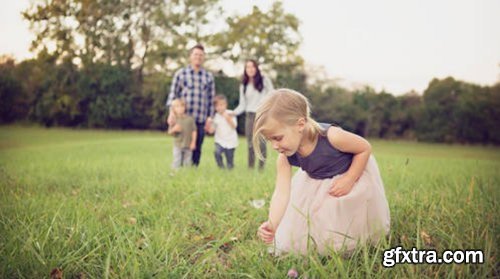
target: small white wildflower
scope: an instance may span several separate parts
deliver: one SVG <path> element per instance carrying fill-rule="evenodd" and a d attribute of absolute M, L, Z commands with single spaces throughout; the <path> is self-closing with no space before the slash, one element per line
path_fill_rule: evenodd
<path fill-rule="evenodd" d="M 252 206 L 257 209 L 262 208 L 265 204 L 265 200 L 263 199 L 256 199 L 258 200 L 254 200 L 250 201 L 251 206 Z"/>

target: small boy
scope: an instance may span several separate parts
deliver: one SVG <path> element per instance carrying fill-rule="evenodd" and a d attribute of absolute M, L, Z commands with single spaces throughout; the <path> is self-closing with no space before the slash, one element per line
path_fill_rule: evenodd
<path fill-rule="evenodd" d="M 169 126 L 168 134 L 174 135 L 173 158 L 172 168 L 177 169 L 182 166 L 190 166 L 192 161 L 192 152 L 196 146 L 197 131 L 194 119 L 190 116 L 185 114 L 186 107 L 184 99 L 176 99 L 172 101 L 171 105 L 175 118 L 175 123 Z"/>
<path fill-rule="evenodd" d="M 208 119 L 208 133 L 215 133 L 214 139 L 215 143 L 215 157 L 217 164 L 220 168 L 225 168 L 223 161 L 222 154 L 225 154 L 228 169 L 232 169 L 234 166 L 234 151 L 238 144 L 238 138 L 236 130 L 237 122 L 236 117 L 232 116 L 232 111 L 227 110 L 227 100 L 225 96 L 220 94 L 215 96 L 214 102 L 216 113 L 213 119 Z"/>

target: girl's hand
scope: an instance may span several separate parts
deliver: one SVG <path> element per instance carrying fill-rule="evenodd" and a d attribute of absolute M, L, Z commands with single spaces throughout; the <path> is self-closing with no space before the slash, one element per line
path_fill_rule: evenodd
<path fill-rule="evenodd" d="M 193 141 L 190 145 L 190 150 L 193 151 L 196 149 L 196 143 L 194 142 Z"/>
<path fill-rule="evenodd" d="M 261 240 L 265 242 L 267 244 L 272 244 L 272 243 L 274 239 L 275 232 L 272 229 L 269 222 L 267 220 L 266 222 L 262 223 L 258 229 L 258 231 L 257 233 Z"/>
<path fill-rule="evenodd" d="M 347 195 L 351 191 L 353 186 L 354 186 L 355 180 L 348 176 L 344 175 L 340 177 L 333 183 L 333 184 L 329 191 L 329 194 L 335 197 L 339 197 Z"/>

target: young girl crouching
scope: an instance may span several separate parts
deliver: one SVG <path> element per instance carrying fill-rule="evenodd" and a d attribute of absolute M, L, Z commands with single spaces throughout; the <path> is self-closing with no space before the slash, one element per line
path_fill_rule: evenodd
<path fill-rule="evenodd" d="M 258 228 L 258 235 L 267 244 L 275 243 L 275 251 L 278 255 L 283 252 L 306 254 L 312 244 L 320 254 L 327 254 L 332 250 L 352 250 L 360 243 L 375 242 L 388 233 L 390 226 L 390 214 L 380 173 L 375 159 L 371 154 L 371 146 L 365 139 L 335 126 L 318 123 L 311 118 L 308 100 L 301 93 L 288 89 L 279 89 L 269 95 L 256 112 L 253 140 L 257 155 L 261 155 L 258 142 L 264 139 L 270 142 L 274 150 L 278 151 L 276 183 L 270 206 L 269 219 Z M 300 167 L 292 179 L 292 166 Z"/>

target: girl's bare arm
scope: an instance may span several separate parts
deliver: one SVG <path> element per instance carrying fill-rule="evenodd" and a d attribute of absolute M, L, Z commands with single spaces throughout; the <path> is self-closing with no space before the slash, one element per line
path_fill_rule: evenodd
<path fill-rule="evenodd" d="M 269 216 L 269 221 L 271 225 L 273 231 L 276 231 L 286 210 L 289 200 L 290 196 L 291 178 L 291 167 L 285 155 L 279 153 L 277 163 L 277 175 L 275 189 L 271 200 Z"/>

